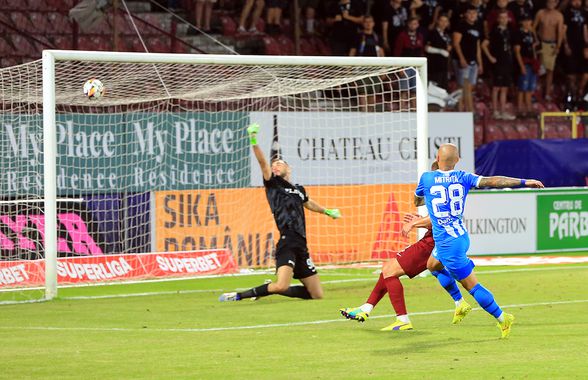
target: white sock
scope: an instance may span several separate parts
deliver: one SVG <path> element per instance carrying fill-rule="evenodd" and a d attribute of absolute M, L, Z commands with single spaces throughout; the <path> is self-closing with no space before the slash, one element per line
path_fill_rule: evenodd
<path fill-rule="evenodd" d="M 500 322 L 504 322 L 505 318 L 504 317 L 504 313 L 501 313 L 499 317 L 496 319 Z"/>
<path fill-rule="evenodd" d="M 455 302 L 456 307 L 460 306 L 460 304 L 464 301 L 462 297 L 461 299 L 457 301 L 453 301 Z"/>
<path fill-rule="evenodd" d="M 360 305 L 360 309 L 362 310 L 362 312 L 370 313 L 373 310 L 374 306 L 368 303 L 366 303 L 361 306 Z"/>
<path fill-rule="evenodd" d="M 410 323 L 410 321 L 408 315 L 404 314 L 406 315 L 398 315 L 397 314 L 396 319 L 401 321 L 403 323 Z"/>

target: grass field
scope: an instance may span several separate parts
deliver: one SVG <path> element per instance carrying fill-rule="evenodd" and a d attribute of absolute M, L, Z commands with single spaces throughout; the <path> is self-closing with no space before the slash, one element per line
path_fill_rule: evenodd
<path fill-rule="evenodd" d="M 360 305 L 366 299 L 376 278 L 368 269 L 353 273 L 349 270 L 322 272 L 326 298 L 319 301 L 301 301 L 275 296 L 252 302 L 218 303 L 219 292 L 258 285 L 271 276 L 259 275 L 125 285 L 61 289 L 59 300 L 45 303 L 0 306 L 0 378 L 11 379 L 132 379 L 136 378 L 203 379 L 413 379 L 588 379 L 588 265 L 562 265 L 552 266 L 478 268 L 479 280 L 495 294 L 497 301 L 517 317 L 510 340 L 501 340 L 493 318 L 480 310 L 475 310 L 459 326 L 450 325 L 454 304 L 432 277 L 403 280 L 408 307 L 415 331 L 385 333 L 378 330 L 392 321 L 392 308 L 385 297 L 365 324 L 345 320 L 337 313 L 340 307 Z M 465 298 L 476 304 L 468 294 Z"/>

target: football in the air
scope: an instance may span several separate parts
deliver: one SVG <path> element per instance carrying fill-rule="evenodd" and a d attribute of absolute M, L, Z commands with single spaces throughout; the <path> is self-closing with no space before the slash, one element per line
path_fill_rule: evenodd
<path fill-rule="evenodd" d="M 89 99 L 94 100 L 98 99 L 102 97 L 104 93 L 104 86 L 102 82 L 100 80 L 96 79 L 90 79 L 84 83 L 83 89 L 84 93 Z"/>

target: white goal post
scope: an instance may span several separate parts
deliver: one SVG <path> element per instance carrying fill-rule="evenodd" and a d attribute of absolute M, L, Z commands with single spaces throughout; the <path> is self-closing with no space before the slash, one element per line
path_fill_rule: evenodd
<path fill-rule="evenodd" d="M 416 162 L 418 173 L 412 173 L 414 183 L 420 174 L 428 169 L 429 151 L 427 117 L 427 62 L 425 58 L 396 58 L 277 56 L 198 55 L 78 51 L 44 50 L 42 57 L 42 65 L 43 167 L 43 191 L 45 223 L 44 241 L 45 271 L 45 299 L 51 299 L 57 296 L 58 281 L 57 276 L 58 240 L 57 199 L 60 195 L 57 190 L 58 166 L 56 158 L 58 154 L 56 109 L 68 102 L 72 95 L 66 92 L 72 88 L 80 87 L 75 96 L 83 97 L 78 78 L 66 91 L 57 87 L 65 85 L 56 70 L 60 63 L 72 62 L 70 77 L 78 67 L 90 67 L 90 69 L 80 69 L 84 76 L 91 72 L 91 67 L 103 64 L 112 64 L 128 67 L 128 76 L 136 75 L 133 70 L 139 65 L 152 64 L 152 74 L 163 86 L 158 92 L 147 89 L 142 100 L 142 93 L 123 87 L 125 83 L 115 84 L 105 82 L 105 102 L 111 94 L 112 107 L 124 103 L 126 97 L 130 104 L 137 102 L 150 102 L 167 97 L 177 99 L 194 96 L 189 89 L 183 87 L 181 70 L 175 74 L 175 83 L 166 83 L 169 73 L 163 72 L 166 65 L 175 65 L 176 69 L 190 65 L 208 67 L 222 65 L 244 67 L 257 67 L 259 71 L 267 71 L 268 75 L 276 77 L 276 87 L 267 86 L 267 97 L 285 97 L 283 111 L 297 111 L 311 107 L 308 100 L 290 100 L 291 94 L 306 91 L 303 82 L 314 79 L 302 75 L 294 68 L 326 68 L 325 73 L 334 68 L 352 73 L 359 67 L 354 81 L 362 80 L 367 76 L 377 77 L 386 74 L 379 68 L 388 67 L 395 70 L 416 69 L 416 108 L 413 113 L 416 120 Z M 219 101 L 213 93 L 226 91 L 210 82 L 211 100 Z M 338 86 L 337 77 L 325 77 L 326 86 Z M 91 101 L 82 99 L 80 109 L 86 106 L 92 107 Z M 264 98 L 259 89 L 253 89 L 255 98 Z M 199 76 L 197 70 L 185 75 Z M 95 77 L 102 79 L 98 76 L 104 69 L 102 65 Z M 347 111 L 359 111 L 349 105 Z M 319 91 L 314 87 L 310 86 L 307 91 Z M 194 91 L 201 91 L 198 85 L 194 84 Z M 317 77 L 320 81 L 321 71 L 317 69 Z M 337 113 L 336 104 L 331 110 Z M 276 67 L 270 73 L 268 67 Z M 383 109 L 379 112 L 394 112 Z M 338 183 L 347 183 L 343 178 Z M 369 68 L 378 68 L 371 72 Z"/>

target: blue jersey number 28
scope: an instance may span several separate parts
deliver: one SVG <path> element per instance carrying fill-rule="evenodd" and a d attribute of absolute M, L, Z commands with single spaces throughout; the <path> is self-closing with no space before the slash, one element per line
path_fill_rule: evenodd
<path fill-rule="evenodd" d="M 446 188 L 440 185 L 431 186 L 430 191 L 431 195 L 440 195 L 431 201 L 434 216 L 437 218 L 447 218 L 450 214 L 453 216 L 459 216 L 463 213 L 464 187 L 460 184 L 456 183 L 450 185 Z M 441 210 L 449 201 L 449 211 L 443 211 Z"/>

